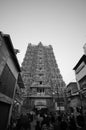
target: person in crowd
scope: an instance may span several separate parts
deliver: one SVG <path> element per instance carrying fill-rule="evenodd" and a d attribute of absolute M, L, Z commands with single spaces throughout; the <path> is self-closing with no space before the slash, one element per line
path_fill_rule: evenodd
<path fill-rule="evenodd" d="M 36 123 L 35 130 L 41 130 L 40 123 L 38 120 Z"/>
<path fill-rule="evenodd" d="M 65 118 L 62 118 L 61 122 L 60 123 L 60 130 L 67 130 L 68 126 L 66 121 Z"/>
<path fill-rule="evenodd" d="M 84 116 L 82 114 L 78 114 L 80 115 L 77 115 L 76 120 L 78 130 L 79 129 L 80 129 L 84 130 L 85 122 Z"/>
<path fill-rule="evenodd" d="M 41 129 L 44 130 L 54 130 L 54 122 L 53 122 L 51 117 L 53 117 L 49 114 L 50 115 L 45 114 L 45 115 L 42 122 Z"/>
<path fill-rule="evenodd" d="M 68 121 L 69 125 L 68 123 L 69 127 L 69 130 L 77 130 L 76 122 L 74 116 L 70 116 L 69 123 Z"/>
<path fill-rule="evenodd" d="M 26 130 L 30 129 L 30 122 L 27 114 L 25 114 L 23 115 L 22 113 L 20 117 L 17 121 L 16 129 L 19 130 L 23 129 Z"/>

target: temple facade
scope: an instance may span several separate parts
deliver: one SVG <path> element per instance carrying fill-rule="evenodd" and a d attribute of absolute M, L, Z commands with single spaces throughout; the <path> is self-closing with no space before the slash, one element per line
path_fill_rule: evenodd
<path fill-rule="evenodd" d="M 60 73 L 60 71 L 56 62 L 52 46 L 51 45 L 47 46 L 43 46 L 43 45 L 41 42 L 37 45 L 28 44 L 27 50 L 23 61 L 21 69 L 22 69 L 22 77 L 24 82 L 25 88 L 25 93 L 24 97 L 25 99 L 23 105 L 23 106 L 27 111 L 32 109 L 35 108 L 39 109 L 44 108 L 48 108 L 53 109 L 55 107 L 56 97 L 55 95 L 63 96 L 63 92 L 65 85 L 65 84 Z"/>

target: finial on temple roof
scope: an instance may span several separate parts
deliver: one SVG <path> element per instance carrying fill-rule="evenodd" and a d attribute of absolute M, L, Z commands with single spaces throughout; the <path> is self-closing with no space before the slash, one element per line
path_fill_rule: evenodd
<path fill-rule="evenodd" d="M 18 49 L 14 49 L 15 54 L 17 55 L 17 53 L 20 53 L 20 50 Z"/>
<path fill-rule="evenodd" d="M 85 56 L 86 54 L 86 42 L 83 47 L 84 51 Z"/>
<path fill-rule="evenodd" d="M 39 45 L 40 46 L 42 46 L 42 42 L 40 40 Z"/>
<path fill-rule="evenodd" d="M 51 44 L 50 46 L 49 44 L 49 48 L 52 49 L 53 49 Z"/>

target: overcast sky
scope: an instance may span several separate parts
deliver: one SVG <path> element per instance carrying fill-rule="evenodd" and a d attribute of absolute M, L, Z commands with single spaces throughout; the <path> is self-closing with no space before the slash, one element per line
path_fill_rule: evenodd
<path fill-rule="evenodd" d="M 70 82 L 75 81 L 75 74 L 73 70 L 73 68 L 79 60 L 83 54 L 83 46 L 85 42 L 86 44 L 86 0 L 0 0 L 0 29 L 3 33 L 10 34 L 11 39 L 14 47 L 19 49 L 21 51 L 18 55 L 18 59 L 20 64 L 20 66 L 22 62 L 25 54 L 28 43 L 36 44 L 37 45 L 40 41 L 45 45 L 50 45 L 50 43 L 53 47 L 54 54 L 61 74 L 66 84 Z"/>

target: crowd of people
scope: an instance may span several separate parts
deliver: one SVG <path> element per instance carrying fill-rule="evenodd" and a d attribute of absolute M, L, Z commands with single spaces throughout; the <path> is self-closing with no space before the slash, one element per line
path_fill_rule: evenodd
<path fill-rule="evenodd" d="M 42 114 L 39 110 L 39 112 L 30 113 L 30 112 L 25 114 L 21 114 L 19 118 L 15 120 L 11 119 L 9 130 L 86 130 L 86 126 L 84 116 L 80 113 L 75 117 L 73 113 L 62 113 L 48 112 L 50 111 L 43 113 L 42 111 Z"/>

